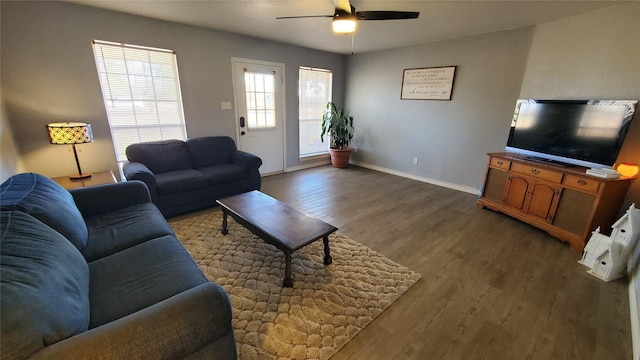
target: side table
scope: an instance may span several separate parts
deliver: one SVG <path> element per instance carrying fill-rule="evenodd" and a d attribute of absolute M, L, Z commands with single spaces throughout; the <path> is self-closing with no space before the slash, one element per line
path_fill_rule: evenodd
<path fill-rule="evenodd" d="M 117 183 L 116 179 L 112 171 L 102 171 L 93 173 L 91 178 L 82 179 L 76 180 L 72 180 L 67 176 L 59 177 L 55 177 L 51 179 L 53 180 L 64 188 L 68 190 L 81 188 L 99 185 Z"/>

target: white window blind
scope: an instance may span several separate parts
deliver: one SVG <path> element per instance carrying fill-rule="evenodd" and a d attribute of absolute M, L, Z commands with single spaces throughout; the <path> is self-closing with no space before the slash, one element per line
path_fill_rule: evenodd
<path fill-rule="evenodd" d="M 326 153 L 329 146 L 328 141 L 322 143 L 320 138 L 322 119 L 322 115 L 326 108 L 327 103 L 332 100 L 332 72 L 328 70 L 304 67 L 300 67 L 299 73 L 299 157 L 311 156 Z"/>
<path fill-rule="evenodd" d="M 128 145 L 139 142 L 186 138 L 186 133 L 175 53 L 171 50 L 144 47 L 94 40 L 93 45 L 94 54 L 117 159 L 120 162 L 126 160 L 125 150 Z"/>

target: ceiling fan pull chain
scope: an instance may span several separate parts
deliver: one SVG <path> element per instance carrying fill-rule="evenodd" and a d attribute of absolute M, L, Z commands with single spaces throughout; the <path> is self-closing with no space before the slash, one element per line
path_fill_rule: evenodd
<path fill-rule="evenodd" d="M 355 36 L 355 32 L 352 32 L 352 36 L 351 49 L 352 47 L 351 51 L 351 55 L 354 55 L 354 44 Z"/>

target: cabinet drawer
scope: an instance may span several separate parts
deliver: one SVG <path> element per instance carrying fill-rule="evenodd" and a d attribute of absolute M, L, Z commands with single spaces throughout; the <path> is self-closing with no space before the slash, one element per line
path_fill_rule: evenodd
<path fill-rule="evenodd" d="M 570 174 L 567 174 L 562 184 L 573 189 L 581 190 L 586 192 L 595 193 L 597 192 L 600 184 L 600 182 L 596 180 L 584 177 L 574 175 Z"/>
<path fill-rule="evenodd" d="M 534 177 L 553 182 L 557 183 L 561 183 L 563 176 L 562 172 L 557 172 L 525 164 L 514 163 L 511 168 L 512 171 Z"/>
<path fill-rule="evenodd" d="M 512 161 L 504 159 L 500 158 L 493 158 L 492 156 L 490 163 L 492 167 L 501 168 L 499 169 L 509 170 Z"/>

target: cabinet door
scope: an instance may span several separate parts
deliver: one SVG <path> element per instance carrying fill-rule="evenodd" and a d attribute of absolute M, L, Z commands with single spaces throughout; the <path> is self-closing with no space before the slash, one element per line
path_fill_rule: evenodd
<path fill-rule="evenodd" d="M 526 211 L 529 214 L 538 217 L 550 222 L 554 214 L 555 210 L 561 190 L 561 186 L 553 186 L 546 183 L 538 182 L 533 182 L 530 186 L 529 190 L 531 194 Z"/>
<path fill-rule="evenodd" d="M 530 180 L 526 178 L 516 175 L 510 174 L 507 184 L 506 194 L 504 200 L 505 204 L 512 207 L 519 209 L 524 209 L 526 200 L 527 190 L 528 189 Z"/>

